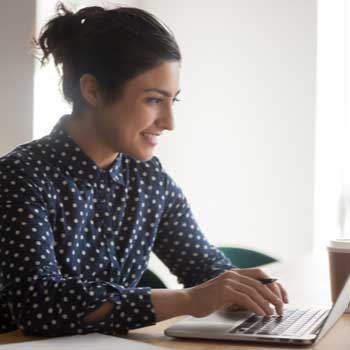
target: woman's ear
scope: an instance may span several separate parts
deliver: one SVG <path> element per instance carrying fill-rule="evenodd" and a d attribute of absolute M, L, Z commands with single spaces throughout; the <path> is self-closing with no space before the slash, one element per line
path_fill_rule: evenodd
<path fill-rule="evenodd" d="M 96 79 L 92 74 L 86 73 L 81 76 L 80 81 L 80 88 L 81 94 L 86 103 L 92 107 L 96 108 L 102 105 L 103 105 L 103 99 Z"/>

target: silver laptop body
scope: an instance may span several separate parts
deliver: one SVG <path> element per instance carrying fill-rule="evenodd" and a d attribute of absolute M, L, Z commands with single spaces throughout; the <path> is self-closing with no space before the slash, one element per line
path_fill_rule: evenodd
<path fill-rule="evenodd" d="M 247 311 L 240 311 L 234 312 L 220 311 L 203 318 L 190 317 L 180 321 L 164 331 L 167 336 L 186 338 L 217 339 L 226 340 L 277 343 L 284 343 L 300 345 L 312 344 L 321 339 L 343 314 L 346 310 L 350 302 L 350 275 L 331 310 L 326 309 L 292 310 L 284 309 L 284 316 L 273 316 L 269 318 L 259 316 Z"/>

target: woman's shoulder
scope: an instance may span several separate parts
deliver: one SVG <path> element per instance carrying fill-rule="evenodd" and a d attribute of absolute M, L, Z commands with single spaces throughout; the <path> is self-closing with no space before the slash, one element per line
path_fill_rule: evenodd
<path fill-rule="evenodd" d="M 29 155 L 29 150 L 26 146 L 26 144 L 18 146 L 17 147 L 1 157 L 0 158 L 0 171 L 13 170 L 18 169 L 22 166 L 25 166 L 27 162 L 26 163 L 25 159 L 28 159 Z"/>
<path fill-rule="evenodd" d="M 34 171 L 38 166 L 41 161 L 36 152 L 35 151 L 37 140 L 36 140 L 18 146 L 0 158 L 0 175 L 1 180 L 5 180 L 10 179 L 14 177 L 18 180 L 23 179 L 30 180 L 35 182 L 35 179 L 33 175 Z"/>

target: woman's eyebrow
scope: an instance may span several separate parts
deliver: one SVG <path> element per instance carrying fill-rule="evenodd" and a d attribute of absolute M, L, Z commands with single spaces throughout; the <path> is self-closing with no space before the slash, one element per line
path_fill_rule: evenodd
<path fill-rule="evenodd" d="M 156 88 L 149 88 L 142 91 L 145 92 L 149 92 L 154 91 L 152 92 L 157 92 L 167 97 L 171 97 L 172 95 L 171 93 L 165 90 Z M 175 95 L 176 96 L 182 91 L 180 90 L 178 90 Z"/>

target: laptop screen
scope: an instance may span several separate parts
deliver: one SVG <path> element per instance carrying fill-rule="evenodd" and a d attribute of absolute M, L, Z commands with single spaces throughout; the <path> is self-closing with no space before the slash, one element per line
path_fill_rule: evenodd
<path fill-rule="evenodd" d="M 344 313 L 349 305 L 350 301 L 350 275 L 349 275 L 337 299 L 329 313 L 323 324 L 315 340 L 316 341 L 325 335 L 327 332 L 336 322 Z"/>

